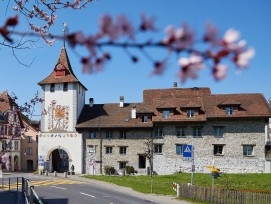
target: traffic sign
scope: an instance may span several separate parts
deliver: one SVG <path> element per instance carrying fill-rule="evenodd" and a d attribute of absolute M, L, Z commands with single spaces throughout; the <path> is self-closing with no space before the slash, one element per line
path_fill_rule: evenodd
<path fill-rule="evenodd" d="M 193 149 L 192 145 L 183 145 L 183 157 L 186 158 L 192 158 L 192 147 Z"/>

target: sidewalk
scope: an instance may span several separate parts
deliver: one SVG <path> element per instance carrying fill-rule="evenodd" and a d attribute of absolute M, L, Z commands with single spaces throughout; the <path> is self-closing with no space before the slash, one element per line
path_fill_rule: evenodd
<path fill-rule="evenodd" d="M 142 198 L 147 200 L 151 200 L 158 203 L 165 204 L 192 204 L 192 202 L 185 201 L 176 199 L 175 196 L 165 196 L 153 194 L 146 194 L 135 191 L 128 187 L 119 186 L 115 184 L 110 183 L 97 180 L 80 177 L 84 175 L 67 175 L 67 178 L 64 177 L 64 173 L 58 173 L 56 178 L 53 173 L 49 173 L 48 176 L 42 175 L 38 175 L 36 176 L 42 177 L 63 179 L 67 179 L 80 181 L 88 183 L 91 183 L 101 187 L 119 192 L 124 192 L 127 194 Z"/>

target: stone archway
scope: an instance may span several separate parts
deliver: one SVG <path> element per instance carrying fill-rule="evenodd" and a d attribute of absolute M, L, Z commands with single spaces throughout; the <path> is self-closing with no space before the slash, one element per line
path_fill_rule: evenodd
<path fill-rule="evenodd" d="M 55 149 L 50 153 L 50 160 L 51 168 L 50 168 L 52 172 L 56 171 L 57 172 L 65 172 L 69 171 L 69 156 L 67 152 L 63 149 L 59 148 Z"/>

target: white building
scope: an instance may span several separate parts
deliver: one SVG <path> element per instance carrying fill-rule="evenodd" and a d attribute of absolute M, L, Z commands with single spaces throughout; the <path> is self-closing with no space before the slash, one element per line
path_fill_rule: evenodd
<path fill-rule="evenodd" d="M 85 103 L 85 93 L 87 89 L 80 82 L 73 73 L 66 51 L 65 46 L 61 51 L 59 58 L 51 74 L 43 80 L 38 83 L 42 88 L 42 99 L 43 97 L 42 109 L 41 128 L 39 136 L 39 145 L 38 149 L 39 161 L 39 169 L 47 169 L 51 172 L 56 171 L 61 172 L 70 170 L 72 164 L 75 168 L 75 172 L 80 173 L 82 172 L 82 156 L 83 148 L 82 135 L 75 131 L 75 126 L 78 118 Z"/>

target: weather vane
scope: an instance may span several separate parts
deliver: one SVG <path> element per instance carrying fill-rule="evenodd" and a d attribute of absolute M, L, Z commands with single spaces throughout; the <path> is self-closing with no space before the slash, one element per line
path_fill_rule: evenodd
<path fill-rule="evenodd" d="M 64 26 L 63 33 L 63 42 L 65 48 L 65 44 L 66 32 L 67 23 L 64 22 L 63 25 Z"/>

